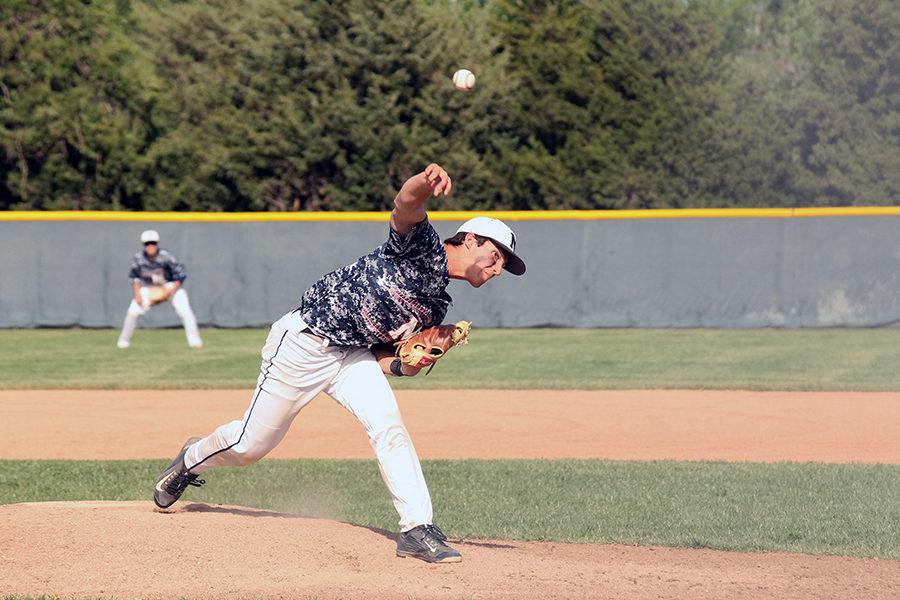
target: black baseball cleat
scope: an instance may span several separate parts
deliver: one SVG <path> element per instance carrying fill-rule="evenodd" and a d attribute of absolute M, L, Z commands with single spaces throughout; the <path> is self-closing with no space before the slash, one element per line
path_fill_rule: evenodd
<path fill-rule="evenodd" d="M 447 538 L 439 528 L 432 524 L 418 526 L 408 531 L 400 533 L 397 540 L 397 556 L 417 558 L 432 563 L 450 563 L 461 562 L 462 558 L 459 552 L 444 543 Z"/>
<path fill-rule="evenodd" d="M 160 508 L 168 508 L 178 500 L 188 486 L 198 487 L 204 484 L 205 480 L 198 480 L 198 476 L 187 471 L 184 462 L 184 455 L 189 447 L 202 438 L 192 437 L 187 440 L 179 453 L 172 462 L 157 479 L 154 492 L 154 502 Z"/>

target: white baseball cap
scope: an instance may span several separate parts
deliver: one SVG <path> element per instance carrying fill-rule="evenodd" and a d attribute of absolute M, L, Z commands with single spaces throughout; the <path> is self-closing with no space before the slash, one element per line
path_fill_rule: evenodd
<path fill-rule="evenodd" d="M 141 233 L 140 239 L 142 243 L 148 243 L 152 242 L 154 243 L 158 243 L 160 239 L 158 232 L 154 230 L 146 230 Z"/>
<path fill-rule="evenodd" d="M 458 228 L 457 233 L 463 232 L 476 234 L 488 238 L 506 253 L 506 260 L 504 269 L 517 276 L 524 274 L 526 269 L 524 261 L 515 253 L 516 243 L 516 235 L 507 225 L 498 219 L 480 216 L 468 220 Z"/>

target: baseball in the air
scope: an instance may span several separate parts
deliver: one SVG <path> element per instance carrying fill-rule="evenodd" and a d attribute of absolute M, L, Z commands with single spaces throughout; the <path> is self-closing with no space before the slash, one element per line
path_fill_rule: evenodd
<path fill-rule="evenodd" d="M 475 75 L 470 71 L 466 69 L 458 69 L 453 76 L 453 85 L 459 90 L 467 92 L 472 91 L 475 85 Z"/>

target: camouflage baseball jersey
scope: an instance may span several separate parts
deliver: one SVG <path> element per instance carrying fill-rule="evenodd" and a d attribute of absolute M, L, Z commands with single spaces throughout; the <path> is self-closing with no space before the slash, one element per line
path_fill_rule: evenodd
<path fill-rule="evenodd" d="M 362 346 L 404 339 L 424 328 L 441 323 L 453 299 L 445 291 L 449 283 L 447 256 L 439 236 L 426 218 L 404 237 L 390 229 L 387 242 L 353 263 L 323 276 L 303 294 L 299 308 L 300 316 L 315 333 L 328 338 L 333 345 Z"/>
<path fill-rule="evenodd" d="M 136 253 L 133 258 L 133 263 L 129 275 L 133 282 L 148 286 L 153 285 L 162 285 L 170 281 L 183 281 L 187 278 L 184 267 L 175 256 L 163 249 L 159 249 L 157 255 L 153 260 L 149 259 L 143 251 Z"/>

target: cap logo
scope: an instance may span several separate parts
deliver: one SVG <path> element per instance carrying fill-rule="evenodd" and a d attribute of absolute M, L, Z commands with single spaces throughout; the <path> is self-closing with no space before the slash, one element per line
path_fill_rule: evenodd
<path fill-rule="evenodd" d="M 510 230 L 511 241 L 510 242 L 510 249 L 514 252 L 515 252 L 516 244 L 516 238 L 515 233 Z"/>

